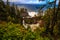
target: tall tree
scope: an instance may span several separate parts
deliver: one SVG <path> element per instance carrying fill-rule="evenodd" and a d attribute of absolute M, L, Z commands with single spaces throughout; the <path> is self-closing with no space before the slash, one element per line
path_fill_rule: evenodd
<path fill-rule="evenodd" d="M 0 3 L 0 20 L 6 20 L 7 16 L 7 12 L 6 14 L 7 10 L 6 12 L 6 6 L 2 0 Z"/>
<path fill-rule="evenodd" d="M 7 5 L 9 5 L 9 0 L 7 0 Z"/>
<path fill-rule="evenodd" d="M 58 7 L 56 14 L 58 14 L 57 17 L 57 21 L 59 22 L 56 23 L 58 27 L 59 34 L 60 36 L 60 0 L 59 0 Z"/>
<path fill-rule="evenodd" d="M 50 21 L 50 25 L 51 29 L 50 30 L 50 34 L 53 35 L 53 29 L 55 25 L 56 20 L 55 16 L 56 17 L 55 7 L 56 9 L 55 5 L 56 7 L 56 0 L 54 2 L 54 7 L 53 16 L 51 20 Z"/>

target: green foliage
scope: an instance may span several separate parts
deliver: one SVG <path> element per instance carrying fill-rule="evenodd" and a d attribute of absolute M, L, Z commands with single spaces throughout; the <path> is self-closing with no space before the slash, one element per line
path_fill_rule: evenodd
<path fill-rule="evenodd" d="M 10 6 L 8 2 L 8 0 L 7 0 L 7 4 L 5 4 L 2 0 L 0 3 L 0 20 L 9 22 L 10 21 L 14 23 L 21 23 L 21 18 L 20 14 L 21 12 L 20 11 L 14 4 Z"/>
<path fill-rule="evenodd" d="M 1 24 L 0 25 L 0 39 L 3 40 L 49 40 L 49 38 L 47 37 L 43 37 L 39 34 L 41 34 L 41 31 L 40 33 L 38 28 L 37 31 L 33 32 L 30 30 L 29 31 L 30 27 L 27 31 L 22 25 L 18 24 L 14 24 L 11 22 L 7 22 L 9 23 Z"/>
<path fill-rule="evenodd" d="M 17 25 L 12 23 L 7 23 L 4 25 L 3 24 L 0 24 L 0 37 L 3 40 L 6 39 L 6 40 L 11 39 L 12 40 L 12 39 L 14 40 L 15 39 L 15 40 L 18 39 L 20 37 L 20 27 L 22 27 L 19 25 L 20 27 L 18 27 L 18 24 Z M 15 39 L 16 38 L 16 39 Z"/>
<path fill-rule="evenodd" d="M 59 36 L 60 34 L 60 29 L 59 31 L 60 28 L 60 24 L 59 26 L 60 20 L 60 15 L 59 17 L 60 13 L 60 12 L 57 12 L 57 7 L 55 10 L 57 13 L 57 16 L 54 17 L 57 17 L 57 21 L 54 21 L 55 19 L 54 20 L 53 17 L 54 15 L 53 10 L 55 9 L 50 8 L 49 9 L 45 11 L 45 15 L 42 17 L 45 22 L 46 31 L 47 33 L 51 32 L 52 27 L 50 27 L 54 24 L 51 24 L 52 20 L 52 18 L 53 20 L 55 23 L 53 27 L 53 33 L 55 36 Z M 58 11 L 60 11 L 59 9 Z M 57 23 L 56 24 L 56 22 L 57 22 Z M 51 36 L 52 36 L 52 35 L 51 34 Z"/>

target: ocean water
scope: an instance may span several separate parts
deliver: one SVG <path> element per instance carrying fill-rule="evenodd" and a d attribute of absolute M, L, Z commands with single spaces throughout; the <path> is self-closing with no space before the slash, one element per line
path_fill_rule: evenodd
<path fill-rule="evenodd" d="M 45 6 L 42 10 L 44 11 L 45 10 L 49 8 L 49 7 L 53 8 L 54 6 L 53 4 L 52 6 L 48 4 L 16 4 L 21 8 L 26 8 L 29 12 L 32 11 L 33 13 L 33 11 L 37 12 L 40 8 L 40 7 Z M 55 6 L 58 7 L 58 5 Z"/>
<path fill-rule="evenodd" d="M 16 4 L 21 8 L 26 8 L 30 13 L 30 11 L 34 11 L 37 12 L 39 10 L 40 6 L 44 6 L 40 4 Z"/>

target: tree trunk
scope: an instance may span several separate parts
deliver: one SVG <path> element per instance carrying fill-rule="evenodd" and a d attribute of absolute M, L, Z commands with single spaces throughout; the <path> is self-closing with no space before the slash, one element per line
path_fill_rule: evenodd
<path fill-rule="evenodd" d="M 50 33 L 53 37 L 53 29 L 55 25 L 56 20 L 55 16 L 56 17 L 55 7 L 56 9 L 55 5 L 56 7 L 56 0 L 55 0 L 54 5 L 53 17 L 52 18 L 50 22 L 50 28 L 51 26 L 50 31 Z"/>
<path fill-rule="evenodd" d="M 53 13 L 53 18 L 51 22 L 51 34 L 53 34 L 53 30 L 54 26 L 58 24 L 57 21 L 57 14 L 59 13 L 60 7 L 60 0 L 59 1 L 57 11 L 55 8 L 56 4 L 56 0 L 55 0 L 54 7 L 54 13 L 53 11 L 54 15 Z M 57 40 L 58 39 L 58 35 L 54 35 L 54 40 Z M 55 10 L 56 10 L 56 11 L 55 12 Z"/>

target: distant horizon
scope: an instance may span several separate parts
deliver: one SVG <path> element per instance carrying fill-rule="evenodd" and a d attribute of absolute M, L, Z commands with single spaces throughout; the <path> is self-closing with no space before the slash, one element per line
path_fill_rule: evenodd
<path fill-rule="evenodd" d="M 51 2 L 55 0 L 49 0 L 51 1 L 47 0 L 39 0 L 41 1 L 37 0 L 9 0 L 9 2 L 11 2 L 21 4 L 47 4 L 48 1 Z M 3 0 L 5 2 L 8 0 Z M 58 0 L 57 3 L 55 4 L 58 4 Z"/>

